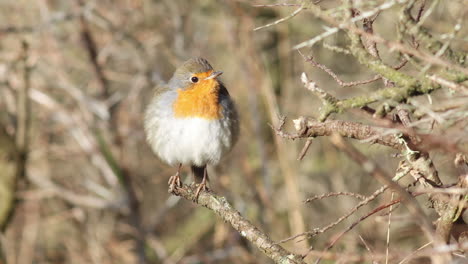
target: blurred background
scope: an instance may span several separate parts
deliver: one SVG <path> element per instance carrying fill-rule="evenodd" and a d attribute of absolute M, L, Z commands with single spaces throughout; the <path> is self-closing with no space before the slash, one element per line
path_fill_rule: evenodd
<path fill-rule="evenodd" d="M 167 180 L 177 170 L 160 162 L 146 143 L 142 123 L 143 112 L 156 85 L 169 79 L 177 65 L 191 57 L 202 56 L 209 60 L 215 69 L 223 71 L 222 78 L 238 106 L 241 117 L 241 137 L 235 148 L 217 168 L 210 168 L 212 190 L 228 199 L 244 216 L 276 241 L 332 223 L 359 202 L 354 197 L 333 197 L 308 204 L 302 203 L 307 197 L 324 193 L 345 191 L 369 195 L 381 186 L 324 138 L 316 138 L 302 161 L 296 160 L 305 141 L 279 139 L 269 125 L 278 126 L 280 116 L 287 116 L 285 130 L 293 128 L 291 120 L 302 115 L 316 117 L 321 102 L 300 83 L 300 73 L 305 72 L 322 88 L 342 99 L 382 88 L 381 80 L 367 85 L 343 88 L 322 71 L 313 67 L 292 47 L 324 31 L 324 23 L 305 12 L 284 23 L 257 31 L 253 29 L 286 16 L 295 10 L 296 6 L 256 7 L 274 1 L 154 0 L 106 0 L 94 1 L 36 0 L 0 0 L 0 185 L 1 263 L 272 263 L 261 252 L 210 211 L 167 193 Z M 326 39 L 323 43 L 302 51 L 335 71 L 343 81 L 363 80 L 375 76 L 351 56 L 330 50 L 327 46 L 347 46 L 346 34 L 338 33 Z M 381 216 L 366 220 L 343 238 L 337 248 L 341 252 L 366 253 L 366 244 L 374 251 L 385 252 L 387 217 Z M 406 210 L 395 210 L 392 225 L 392 251 L 411 252 L 424 244 L 423 235 L 413 225 Z M 388 192 L 333 229 L 310 240 L 297 240 L 285 243 L 284 247 L 295 253 L 305 253 L 310 245 L 320 250 L 341 230 L 382 202 L 391 201 Z M 423 25 L 440 34 L 449 32 L 465 7 L 466 1 L 441 1 Z M 399 161 L 391 149 L 377 145 L 355 144 L 392 175 Z M 381 13 L 375 24 L 376 31 L 388 39 L 397 39 L 397 11 L 396 7 Z M 450 155 L 440 155 L 436 152 L 433 156 L 444 182 L 454 182 L 456 178 Z M 386 64 L 397 65 L 400 59 L 396 54 L 381 50 L 381 55 Z M 22 117 L 26 141 L 18 141 L 18 122 Z M 332 118 L 365 121 L 362 116 L 343 114 Z M 319 4 L 325 8 L 337 7 L 342 1 L 326 0 Z M 20 150 L 24 169 L 20 174 L 16 169 L 19 161 L 12 158 Z M 441 101 L 453 95 L 445 90 L 433 96 Z M 184 184 L 192 181 L 188 168 L 184 168 Z M 463 43 L 453 42 L 454 47 L 463 47 Z M 409 65 L 404 71 L 413 71 Z M 420 102 L 428 103 L 426 96 Z"/>

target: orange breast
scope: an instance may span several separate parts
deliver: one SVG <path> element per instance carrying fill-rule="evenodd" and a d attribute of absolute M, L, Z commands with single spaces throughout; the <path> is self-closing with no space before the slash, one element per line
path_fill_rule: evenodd
<path fill-rule="evenodd" d="M 222 107 L 219 103 L 218 96 L 219 98 L 219 83 L 215 78 L 213 79 L 203 80 L 211 74 L 211 71 L 205 73 L 201 73 L 196 75 L 200 80 L 200 82 L 194 84 L 189 88 L 185 90 L 181 89 L 177 91 L 178 95 L 173 105 L 174 115 L 181 118 L 192 117 L 197 117 L 211 120 L 220 119 L 222 116 Z"/>

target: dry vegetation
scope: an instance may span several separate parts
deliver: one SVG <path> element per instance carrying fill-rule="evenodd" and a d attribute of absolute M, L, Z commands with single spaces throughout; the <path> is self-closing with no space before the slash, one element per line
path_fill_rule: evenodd
<path fill-rule="evenodd" d="M 468 162 L 467 1 L 409 0 L 277 1 L 89 0 L 1 0 L 0 9 L 0 263 L 273 263 L 466 263 L 468 246 L 467 211 Z M 219 167 L 211 168 L 211 193 L 202 193 L 197 204 L 192 203 L 193 185 L 178 189 L 177 196 L 167 194 L 167 180 L 176 170 L 159 162 L 146 143 L 142 126 L 142 114 L 154 85 L 169 78 L 181 61 L 194 56 L 204 56 L 218 69 L 224 71 L 223 79 L 240 110 L 242 136 L 236 147 Z M 185 170 L 184 183 L 193 181 Z"/>

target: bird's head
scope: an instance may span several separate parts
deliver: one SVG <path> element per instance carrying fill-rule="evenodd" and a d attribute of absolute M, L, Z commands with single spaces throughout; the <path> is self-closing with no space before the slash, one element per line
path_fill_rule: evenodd
<path fill-rule="evenodd" d="M 173 76 L 169 82 L 169 85 L 173 88 L 186 90 L 193 89 L 197 89 L 202 88 L 210 90 L 219 87 L 219 80 L 216 78 L 223 73 L 220 71 L 214 71 L 212 67 L 206 59 L 200 58 L 192 58 L 185 62 L 179 67 L 178 67 Z"/>

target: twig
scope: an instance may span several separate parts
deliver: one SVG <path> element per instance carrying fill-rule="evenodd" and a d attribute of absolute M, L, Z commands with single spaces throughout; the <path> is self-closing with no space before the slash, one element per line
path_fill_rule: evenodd
<path fill-rule="evenodd" d="M 292 236 L 281 240 L 275 243 L 279 244 L 284 243 L 285 243 L 300 237 L 313 237 L 326 232 L 330 230 L 348 218 L 352 215 L 360 208 L 376 198 L 379 195 L 385 191 L 389 187 L 385 186 L 381 188 L 380 188 L 374 192 L 371 196 L 368 197 L 336 220 L 329 224 L 323 227 L 319 228 L 314 228 L 313 230 Z"/>
<path fill-rule="evenodd" d="M 282 129 L 285 123 L 286 118 L 285 116 L 278 118 L 280 119 L 278 125 L 278 127 L 274 127 L 272 124 L 268 124 L 275 132 L 277 135 L 283 138 L 286 138 L 294 140 L 294 139 L 298 138 L 297 135 L 298 134 L 292 134 L 284 132 L 283 129 Z"/>
<path fill-rule="evenodd" d="M 465 86 L 461 84 L 458 84 L 454 82 L 447 80 L 434 74 L 432 75 L 426 75 L 426 79 L 427 78 L 439 84 L 447 87 L 455 91 L 466 93 L 468 93 L 468 87 Z"/>
<path fill-rule="evenodd" d="M 381 75 L 376 75 L 372 78 L 367 80 L 348 82 L 345 82 L 340 79 L 339 78 L 331 69 L 324 65 L 315 61 L 312 56 L 308 56 L 310 57 L 304 57 L 304 59 L 308 62 L 309 62 L 314 66 L 324 71 L 332 77 L 338 84 L 339 85 L 343 87 L 347 87 L 361 85 L 371 83 L 380 79 L 381 79 Z"/>
<path fill-rule="evenodd" d="M 461 251 L 459 250 L 466 251 L 468 248 L 468 242 L 465 242 L 465 243 L 444 245 L 436 246 L 432 248 L 427 249 L 423 249 L 415 252 L 414 253 L 410 258 L 410 259 L 422 256 L 429 256 L 431 257 L 435 255 L 435 256 L 444 255 L 452 253 L 456 251 Z M 444 264 L 449 263 L 451 262 L 438 262 Z"/>
<path fill-rule="evenodd" d="M 453 27 L 453 31 L 449 34 L 448 35 L 448 40 L 446 40 L 444 44 L 435 52 L 434 56 L 439 57 L 440 57 L 448 50 L 451 43 L 455 37 L 457 33 L 461 30 L 462 24 L 462 18 L 460 18 L 457 20 L 457 24 Z M 427 64 L 421 69 L 421 73 L 426 73 L 432 65 L 430 64 L 431 63 Z"/>
<path fill-rule="evenodd" d="M 322 100 L 323 106 L 320 117 L 319 118 L 320 121 L 324 121 L 331 113 L 335 111 L 338 100 L 330 94 L 318 87 L 316 83 L 310 80 L 305 72 L 304 71 L 301 75 L 301 81 L 303 84 L 305 88 L 314 93 Z"/>
<path fill-rule="evenodd" d="M 322 100 L 324 105 L 329 104 L 335 104 L 338 100 L 330 94 L 318 87 L 318 85 L 314 82 L 310 80 L 305 72 L 304 71 L 301 75 L 301 81 L 305 87 L 307 89 L 312 92 L 316 93 L 317 96 Z"/>
<path fill-rule="evenodd" d="M 387 232 L 386 241 L 386 253 L 385 251 L 386 256 L 385 260 L 385 264 L 388 264 L 389 258 L 390 240 L 391 219 L 393 208 L 393 204 L 391 207 L 390 205 L 388 216 Z M 394 199 L 394 192 L 392 192 L 390 201 Z"/>
<path fill-rule="evenodd" d="M 419 227 L 420 226 L 426 237 L 430 240 L 435 242 L 435 246 L 444 245 L 446 244 L 446 240 L 448 236 L 444 236 L 448 231 L 446 229 L 450 230 L 453 223 L 453 215 L 454 207 L 451 207 L 444 210 L 440 220 L 437 228 L 435 231 L 431 222 L 414 198 L 407 192 L 397 184 L 390 180 L 386 173 L 375 164 L 372 164 L 368 158 L 357 150 L 354 146 L 344 141 L 342 137 L 337 135 L 332 137 L 332 141 L 336 146 L 344 151 L 355 161 L 363 165 L 363 168 L 378 180 L 383 183 L 388 184 L 391 189 L 398 193 L 403 204 L 414 217 Z M 450 254 L 433 255 L 431 258 L 434 263 L 447 263 L 452 259 Z M 443 200 L 437 200 L 438 203 L 443 204 Z"/>
<path fill-rule="evenodd" d="M 328 43 L 323 42 L 323 47 L 330 50 L 338 53 L 342 53 L 345 54 L 350 55 L 351 53 L 348 49 L 332 45 L 326 44 Z"/>
<path fill-rule="evenodd" d="M 30 73 L 31 69 L 28 64 L 29 52 L 29 46 L 27 42 L 23 41 L 22 44 L 22 52 L 20 58 L 23 68 L 23 84 L 18 91 L 17 104 L 17 118 L 16 137 L 17 159 L 17 170 L 16 181 L 25 179 L 26 175 L 26 163 L 28 158 L 29 146 L 29 131 L 31 120 L 31 106 L 29 98 L 30 82 Z"/>
<path fill-rule="evenodd" d="M 465 74 L 468 74 L 468 70 L 462 66 L 456 65 L 426 52 L 412 48 L 407 47 L 401 43 L 387 40 L 380 36 L 375 34 L 369 34 L 364 30 L 359 28 L 353 23 L 345 22 L 341 23 L 337 21 L 329 15 L 318 6 L 310 4 L 307 7 L 314 15 L 335 26 L 334 28 L 328 28 L 326 32 L 312 39 L 303 42 L 294 46 L 293 49 L 295 50 L 311 46 L 325 37 L 337 32 L 340 29 L 346 29 L 355 34 L 365 37 L 377 43 L 383 44 L 392 50 L 394 50 L 414 56 L 427 62 L 454 69 Z M 365 17 L 360 16 L 359 18 L 364 19 Z M 372 14 L 367 17 L 373 16 Z"/>
<path fill-rule="evenodd" d="M 385 65 L 380 61 L 370 56 L 364 49 L 361 43 L 354 45 L 353 52 L 359 53 L 359 60 L 378 72 L 380 76 L 388 79 L 396 83 L 399 87 L 388 87 L 378 90 L 367 95 L 358 96 L 346 99 L 338 100 L 330 94 L 319 88 L 316 83 L 308 79 L 307 75 L 304 72 L 301 76 L 301 80 L 304 86 L 309 90 L 315 93 L 322 101 L 324 106 L 320 111 L 319 121 L 324 121 L 331 113 L 339 113 L 347 109 L 358 108 L 362 108 L 370 104 L 378 101 L 387 100 L 397 102 L 401 102 L 411 97 L 424 94 L 429 94 L 440 88 L 440 85 L 436 85 L 429 81 L 423 83 L 412 77 L 398 71 Z"/>
<path fill-rule="evenodd" d="M 378 263 L 374 258 L 374 254 L 369 245 L 368 244 L 360 234 L 359 237 L 362 242 L 366 248 L 366 249 L 371 255 L 372 260 L 372 264 L 378 264 Z"/>
<path fill-rule="evenodd" d="M 359 209 L 370 202 L 376 199 L 377 197 L 388 189 L 388 185 L 384 185 L 375 191 L 369 196 L 365 197 L 365 199 L 359 202 L 355 207 L 350 210 L 345 214 L 333 222 L 321 228 L 316 228 L 311 231 L 300 234 L 295 235 L 277 242 L 278 243 L 284 243 L 297 238 L 305 236 L 311 237 L 325 232 L 331 229 L 352 215 Z M 409 172 L 409 168 L 400 166 L 403 170 L 397 172 L 395 177 L 391 180 L 397 182 L 402 178 Z"/>
<path fill-rule="evenodd" d="M 440 0 L 436 0 L 434 1 L 433 1 L 427 10 L 424 14 L 424 15 L 418 13 L 417 20 L 417 24 L 415 24 L 413 29 L 411 30 L 417 30 L 417 28 L 421 26 L 430 15 L 432 14 L 436 7 L 440 2 Z"/>
<path fill-rule="evenodd" d="M 272 241 L 266 234 L 261 231 L 245 218 L 227 202 L 226 198 L 214 194 L 210 192 L 201 192 L 197 200 L 195 196 L 196 186 L 185 186 L 182 188 L 175 188 L 175 195 L 180 196 L 190 201 L 194 201 L 198 204 L 203 206 L 211 210 L 219 217 L 228 223 L 244 237 L 247 239 L 267 256 L 277 263 L 292 264 L 305 264 L 301 257 L 293 254 L 287 251 L 282 247 Z"/>
<path fill-rule="evenodd" d="M 350 226 L 343 231 L 337 236 L 334 236 L 334 238 L 332 242 L 323 251 L 327 251 L 333 247 L 339 240 L 343 236 L 364 220 L 378 212 L 395 204 L 402 202 L 401 199 L 396 199 L 398 200 L 394 200 L 390 203 L 379 206 L 367 214 L 361 217 L 350 225 Z M 320 258 L 314 263 L 317 264 L 320 262 L 321 258 Z M 306 256 L 310 253 L 308 252 L 304 255 Z"/>
<path fill-rule="evenodd" d="M 421 26 L 425 19 L 429 16 L 440 1 L 432 1 L 432 4 L 424 14 L 424 16 L 421 16 L 423 10 L 425 6 L 425 0 L 419 9 L 417 17 L 413 18 L 411 14 L 411 10 L 414 3 L 414 1 L 403 11 L 400 26 L 400 31 L 405 34 L 409 34 L 413 40 L 412 43 L 417 43 L 416 41 L 424 42 L 425 46 L 429 49 L 430 52 L 435 53 L 440 52 L 445 45 L 442 41 L 437 40 L 431 35 L 427 29 Z M 446 46 L 446 56 L 452 61 L 462 66 L 466 63 L 466 54 L 462 52 L 458 52 L 451 49 L 450 47 Z M 428 65 L 431 65 L 430 61 Z"/>
<path fill-rule="evenodd" d="M 15 212 L 17 200 L 13 197 L 17 191 L 25 188 L 28 184 L 27 177 L 28 176 L 27 165 L 29 157 L 30 141 L 31 113 L 31 103 L 29 97 L 29 93 L 31 89 L 31 72 L 32 68 L 29 61 L 30 53 L 30 48 L 28 42 L 22 40 L 21 45 L 21 51 L 18 60 L 21 66 L 23 83 L 18 88 L 16 104 L 17 109 L 15 139 L 14 137 L 15 147 L 15 160 L 16 164 L 15 169 L 15 173 L 12 179 L 11 190 L 11 200 L 9 201 L 7 195 L 5 198 L 5 202 L 10 202 L 7 210 L 2 217 L 0 225 L 1 230 L 4 230 L 10 223 Z"/>
<path fill-rule="evenodd" d="M 428 239 L 435 240 L 436 238 L 431 222 L 414 198 L 409 193 L 396 183 L 392 181 L 390 177 L 378 166 L 355 148 L 355 147 L 343 140 L 341 136 L 334 134 L 331 139 L 332 143 L 337 147 L 347 153 L 350 158 L 362 165 L 365 171 L 381 182 L 387 185 L 399 195 L 403 203 L 414 217 L 417 222 L 421 227 Z"/>
<path fill-rule="evenodd" d="M 366 198 L 365 196 L 357 193 L 347 192 L 331 192 L 329 193 L 323 194 L 314 196 L 309 198 L 304 201 L 304 203 L 309 203 L 316 200 L 320 200 L 324 198 L 342 196 L 348 196 L 356 198 L 360 200 L 365 200 Z"/>
<path fill-rule="evenodd" d="M 274 22 L 267 24 L 266 25 L 255 28 L 254 31 L 256 31 L 262 29 L 279 24 L 288 20 L 294 17 L 302 11 L 304 10 L 304 6 L 302 4 L 301 6 L 294 11 L 294 12 L 287 16 L 283 18 L 279 19 Z"/>
<path fill-rule="evenodd" d="M 98 48 L 94 37 L 89 28 L 86 20 L 84 14 L 79 15 L 81 30 L 80 34 L 85 48 L 88 54 L 88 57 L 93 66 L 93 68 L 98 79 L 100 84 L 100 90 L 101 88 L 100 95 L 101 99 L 107 99 L 110 94 L 110 89 L 108 80 L 104 73 L 102 67 L 98 61 Z M 79 5 L 81 10 L 84 8 L 84 4 L 83 0 L 78 0 Z M 112 116 L 112 110 L 111 113 Z"/>
<path fill-rule="evenodd" d="M 368 263 L 372 261 L 384 260 L 385 256 L 384 254 L 378 254 L 378 253 L 370 255 L 371 254 L 351 254 L 343 252 L 332 252 L 320 250 L 311 250 L 308 252 L 308 256 L 321 257 L 319 258 L 330 260 L 336 260 L 336 262 L 331 262 L 334 263 Z M 391 257 L 394 259 L 398 257 L 398 254 L 394 254 L 396 255 Z M 339 262 L 340 259 L 343 262 Z M 380 262 L 375 262 L 378 263 Z"/>
<path fill-rule="evenodd" d="M 312 143 L 312 138 L 308 138 L 310 139 L 307 139 L 305 144 L 298 157 L 297 160 L 301 161 L 303 159 Z"/>
<path fill-rule="evenodd" d="M 468 189 L 464 188 L 459 188 L 455 186 L 456 187 L 438 188 L 418 188 L 414 189 L 414 192 L 421 193 L 440 193 L 456 195 L 468 195 Z"/>
<path fill-rule="evenodd" d="M 332 77 L 340 86 L 345 87 L 355 86 L 359 85 L 368 84 L 378 80 L 382 79 L 382 76 L 378 75 L 376 75 L 370 79 L 366 80 L 347 82 L 342 81 L 331 69 L 324 65 L 315 61 L 313 57 L 311 56 L 308 57 L 304 56 L 302 57 L 307 61 L 305 62 L 309 62 L 314 66 L 324 71 Z M 401 63 L 394 67 L 392 67 L 396 70 L 400 69 L 409 61 L 405 60 L 404 59 Z M 302 55 L 301 51 L 299 53 Z"/>
<path fill-rule="evenodd" d="M 283 3 L 280 3 L 276 4 L 266 4 L 260 5 L 262 4 L 254 5 L 251 6 L 255 7 L 273 7 L 286 6 L 290 7 L 297 6 L 301 6 L 303 5 L 299 4 Z"/>
<path fill-rule="evenodd" d="M 402 264 L 409 260 L 410 258 L 418 252 L 425 248 L 433 243 L 432 241 L 430 242 L 429 242 L 420 247 L 410 254 L 401 260 L 398 264 Z"/>

